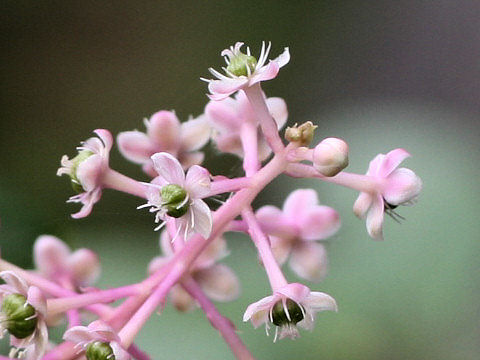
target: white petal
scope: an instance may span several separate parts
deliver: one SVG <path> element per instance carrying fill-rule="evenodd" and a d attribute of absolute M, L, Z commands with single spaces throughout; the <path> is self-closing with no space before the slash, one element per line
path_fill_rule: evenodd
<path fill-rule="evenodd" d="M 288 116 L 288 112 L 286 102 L 282 98 L 276 97 L 272 97 L 267 99 L 266 100 L 267 106 L 270 113 L 274 119 L 277 125 L 278 129 L 281 129 L 285 124 L 287 120 Z"/>
<path fill-rule="evenodd" d="M 284 52 L 278 56 L 278 57 L 273 60 L 274 61 L 277 63 L 278 63 L 279 67 L 283 67 L 285 65 L 290 61 L 290 56 L 289 49 L 287 46 L 284 50 Z"/>
<path fill-rule="evenodd" d="M 356 216 L 363 219 L 366 215 L 368 210 L 370 207 L 372 203 L 372 197 L 370 194 L 363 192 L 362 191 L 356 200 L 353 207 L 353 211 Z"/>
<path fill-rule="evenodd" d="M 405 168 L 400 168 L 395 170 L 388 176 L 386 185 L 383 191 L 383 196 L 388 203 L 392 205 L 398 205 L 409 201 L 416 198 L 419 194 L 422 188 L 422 181 L 412 170 Z"/>
<path fill-rule="evenodd" d="M 178 160 L 170 154 L 165 152 L 163 152 L 154 154 L 151 158 L 153 162 L 155 169 L 159 175 L 165 179 L 167 183 L 172 184 L 176 184 L 180 186 L 184 186 L 185 175 L 182 167 Z"/>
<path fill-rule="evenodd" d="M 240 290 L 239 280 L 233 271 L 225 265 L 221 264 L 217 264 L 209 268 L 198 271 L 194 274 L 194 277 L 198 282 L 207 296 L 214 300 L 225 302 L 234 300 L 239 296 Z"/>
<path fill-rule="evenodd" d="M 244 322 L 249 321 L 252 317 L 252 322 L 254 326 L 255 327 L 256 327 L 261 324 L 259 322 L 257 326 L 253 321 L 253 317 L 257 313 L 266 311 L 276 303 L 277 297 L 273 296 L 269 296 L 249 305 L 246 310 L 244 314 L 243 319 Z"/>
<path fill-rule="evenodd" d="M 376 197 L 373 201 L 372 205 L 367 215 L 366 224 L 367 230 L 370 236 L 375 240 L 379 240 L 379 241 L 383 240 L 383 228 L 382 230 L 384 215 L 384 203 L 383 199 L 381 195 L 376 195 Z"/>
<path fill-rule="evenodd" d="M 337 305 L 335 299 L 329 295 L 325 293 L 319 292 L 311 292 L 304 301 L 303 304 L 314 312 L 325 311 L 327 310 L 332 311 L 338 311 Z"/>
<path fill-rule="evenodd" d="M 150 161 L 150 156 L 155 152 L 155 148 L 150 139 L 146 134 L 138 131 L 126 131 L 118 134 L 117 139 L 118 148 L 121 154 L 127 159 L 133 162 L 141 164 L 145 163 Z"/>
<path fill-rule="evenodd" d="M 201 115 L 195 119 L 188 120 L 188 121 L 181 124 L 181 146 L 182 150 L 187 151 L 194 151 L 199 149 L 205 145 L 208 141 L 210 137 L 211 132 L 211 128 L 205 115 Z"/>
<path fill-rule="evenodd" d="M 193 231 L 199 234 L 205 238 L 209 238 L 212 228 L 212 217 L 210 209 L 204 201 L 198 199 L 193 202 L 189 211 L 193 211 L 194 221 L 194 227 Z"/>
<path fill-rule="evenodd" d="M 28 286 L 26 282 L 20 277 L 18 275 L 11 271 L 2 271 L 4 272 L 0 272 L 0 278 L 2 278 L 6 284 L 22 295 L 27 296 L 28 290 Z"/>
<path fill-rule="evenodd" d="M 204 168 L 197 165 L 193 165 L 188 171 L 186 176 L 185 185 L 185 190 L 187 191 L 191 198 L 197 199 L 205 197 L 210 191 L 210 187 L 211 183 L 209 171 Z"/>
<path fill-rule="evenodd" d="M 303 242 L 293 248 L 289 264 L 293 271 L 299 276 L 310 281 L 320 282 L 325 277 L 328 266 L 328 258 L 324 245 L 310 242 Z"/>

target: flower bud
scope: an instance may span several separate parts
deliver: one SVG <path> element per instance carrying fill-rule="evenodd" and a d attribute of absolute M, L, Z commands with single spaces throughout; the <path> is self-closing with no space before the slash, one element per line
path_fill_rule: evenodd
<path fill-rule="evenodd" d="M 313 138 L 315 130 L 318 127 L 309 121 L 299 126 L 295 123 L 294 127 L 288 127 L 285 132 L 285 137 L 287 141 L 297 143 L 301 146 L 305 146 L 309 145 Z"/>
<path fill-rule="evenodd" d="M 169 184 L 161 187 L 162 206 L 167 209 L 167 214 L 175 218 L 178 218 L 184 215 L 187 211 L 189 206 L 188 201 L 185 201 L 187 196 L 186 192 L 183 188 L 178 185 L 174 184 Z"/>
<path fill-rule="evenodd" d="M 114 355 L 112 347 L 107 343 L 97 341 L 94 342 L 90 343 L 87 347 L 85 355 L 88 360 L 115 360 L 115 356 Z"/>
<path fill-rule="evenodd" d="M 20 294 L 11 294 L 3 297 L 2 308 L 2 321 L 6 324 L 4 325 L 9 333 L 19 339 L 23 339 L 33 334 L 36 328 L 37 323 L 36 310 L 29 304 L 24 296 Z"/>
<path fill-rule="evenodd" d="M 255 71 L 255 68 L 257 64 L 257 60 L 255 57 L 238 52 L 234 56 L 230 58 L 230 62 L 226 70 L 236 76 L 247 76 Z"/>
<path fill-rule="evenodd" d="M 272 310 L 271 319 L 274 325 L 279 326 L 283 326 L 291 324 L 295 325 L 296 324 L 304 319 L 304 311 L 302 311 L 301 305 L 290 299 L 286 299 L 286 305 L 284 308 L 283 302 L 279 301 L 273 306 Z"/>
<path fill-rule="evenodd" d="M 346 142 L 337 138 L 326 138 L 315 147 L 313 154 L 313 164 L 317 171 L 328 177 L 335 176 L 348 165 L 348 146 Z"/>

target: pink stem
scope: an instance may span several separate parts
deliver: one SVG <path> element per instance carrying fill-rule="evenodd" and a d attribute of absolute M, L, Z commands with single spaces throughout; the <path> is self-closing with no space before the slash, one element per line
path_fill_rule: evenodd
<path fill-rule="evenodd" d="M 78 348 L 75 348 L 75 344 L 71 342 L 63 342 L 55 347 L 44 356 L 43 355 L 42 360 L 64 360 L 71 359 L 77 356 Z"/>
<path fill-rule="evenodd" d="M 146 187 L 141 183 L 122 174 L 116 171 L 109 168 L 103 176 L 102 183 L 103 187 L 109 188 L 143 198 L 146 198 L 145 191 Z"/>
<path fill-rule="evenodd" d="M 249 228 L 249 233 L 258 250 L 266 271 L 273 292 L 282 287 L 288 284 L 272 252 L 269 239 L 262 230 L 252 210 L 251 209 L 242 210 L 242 216 L 246 222 Z"/>
<path fill-rule="evenodd" d="M 240 133 L 244 155 L 243 166 L 247 177 L 250 177 L 257 172 L 261 165 L 259 161 L 258 150 L 258 136 L 257 125 L 250 121 L 242 123 Z"/>
<path fill-rule="evenodd" d="M 244 221 L 242 220 L 232 220 L 229 224 L 226 230 L 226 231 L 241 232 L 248 232 L 248 227 Z"/>
<path fill-rule="evenodd" d="M 238 191 L 250 185 L 250 179 L 243 177 L 239 177 L 241 178 L 227 179 L 217 180 L 211 183 L 211 187 L 210 192 L 207 197 L 212 196 L 219 194 Z"/>
<path fill-rule="evenodd" d="M 254 359 L 235 331 L 235 327 L 231 321 L 220 314 L 212 302 L 207 297 L 196 282 L 191 277 L 187 277 L 182 283 L 182 285 L 187 292 L 198 302 L 213 327 L 217 329 L 230 347 L 236 358 L 241 360 Z"/>
<path fill-rule="evenodd" d="M 252 107 L 260 122 L 261 128 L 267 142 L 275 153 L 280 153 L 285 148 L 279 134 L 277 125 L 270 113 L 266 104 L 264 96 L 259 82 L 256 84 L 247 88 L 244 91 Z"/>
<path fill-rule="evenodd" d="M 104 290 L 94 291 L 77 295 L 55 299 L 48 299 L 47 301 L 48 315 L 52 315 L 64 312 L 73 309 L 81 308 L 90 305 L 98 303 L 105 303 L 110 302 L 129 296 L 138 294 L 142 290 L 141 285 L 137 284 L 117 288 Z"/>

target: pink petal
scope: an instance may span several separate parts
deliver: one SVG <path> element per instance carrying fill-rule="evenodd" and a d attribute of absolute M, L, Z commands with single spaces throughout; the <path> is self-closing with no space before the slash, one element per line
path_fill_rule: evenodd
<path fill-rule="evenodd" d="M 103 158 L 99 155 L 92 155 L 85 160 L 80 163 L 76 171 L 76 175 L 81 185 L 86 192 L 91 191 L 97 187 L 101 186 L 101 177 L 105 169 Z"/>
<path fill-rule="evenodd" d="M 406 150 L 402 149 L 394 149 L 385 155 L 385 157 L 378 170 L 377 175 L 384 177 L 388 176 L 392 172 L 398 167 L 403 160 L 410 156 L 410 155 Z"/>
<path fill-rule="evenodd" d="M 236 108 L 237 105 L 235 100 L 231 98 L 227 98 L 220 101 L 211 101 L 206 105 L 205 109 L 205 113 L 209 122 L 213 128 L 222 132 L 230 131 L 239 131 L 240 125 L 239 116 L 238 112 Z"/>
<path fill-rule="evenodd" d="M 261 162 L 265 160 L 271 155 L 272 151 L 262 134 L 259 134 L 258 139 L 258 157 Z"/>
<path fill-rule="evenodd" d="M 280 68 L 284 66 L 290 61 L 290 57 L 289 48 L 287 47 L 283 50 L 285 51 L 276 58 L 272 60 L 278 64 Z"/>
<path fill-rule="evenodd" d="M 207 296 L 216 301 L 223 301 L 221 302 L 231 301 L 235 299 L 239 296 L 240 290 L 239 280 L 233 271 L 225 265 L 221 264 L 218 264 L 208 268 L 198 271 L 194 275 L 194 277 L 198 282 Z"/>
<path fill-rule="evenodd" d="M 330 311 L 338 311 L 337 305 L 335 299 L 329 295 L 325 293 L 319 292 L 311 292 L 306 298 L 304 302 L 305 306 L 309 308 L 313 311 L 316 312 L 329 310 Z"/>
<path fill-rule="evenodd" d="M 280 227 L 285 224 L 282 211 L 276 207 L 271 205 L 267 205 L 260 208 L 256 211 L 256 217 L 262 228 L 264 232 L 271 234 L 277 234 Z"/>
<path fill-rule="evenodd" d="M 293 245 L 291 240 L 287 238 L 278 237 L 274 236 L 270 236 L 271 245 L 272 251 L 276 260 L 280 265 L 284 264 L 291 252 L 292 248 Z"/>
<path fill-rule="evenodd" d="M 44 276 L 50 277 L 57 273 L 61 273 L 66 271 L 66 260 L 70 253 L 69 247 L 61 240 L 54 236 L 47 235 L 43 235 L 38 237 L 34 244 L 34 260 L 35 266 Z"/>
<path fill-rule="evenodd" d="M 259 82 L 273 79 L 274 78 L 278 75 L 279 69 L 279 64 L 273 61 L 270 61 L 267 65 L 255 71 L 250 80 L 249 86 L 251 86 Z"/>
<path fill-rule="evenodd" d="M 117 142 L 120 153 L 127 159 L 131 161 L 136 163 L 143 164 L 150 161 L 150 156 L 155 153 L 155 149 L 154 145 L 148 136 L 144 133 L 137 131 L 128 131 L 126 132 L 121 132 L 117 137 Z"/>
<path fill-rule="evenodd" d="M 76 213 L 71 215 L 71 217 L 77 219 L 82 218 L 88 216 L 91 212 L 94 204 L 98 202 L 101 198 L 102 190 L 98 188 L 94 190 L 94 191 L 82 194 L 85 195 L 81 197 L 81 201 L 83 205 L 79 212 Z M 74 197 L 67 201 L 70 202 Z"/>
<path fill-rule="evenodd" d="M 296 223 L 297 219 L 303 217 L 311 207 L 318 205 L 318 197 L 316 191 L 312 189 L 299 189 L 292 192 L 287 198 L 284 203 L 283 208 L 283 212 L 290 222 Z"/>
<path fill-rule="evenodd" d="M 240 137 L 238 133 L 234 133 L 230 134 L 220 135 L 213 137 L 217 147 L 220 151 L 225 152 L 232 153 L 239 156 L 239 157 L 243 157 L 243 150 Z"/>
<path fill-rule="evenodd" d="M 321 244 L 307 242 L 303 242 L 293 248 L 290 259 L 289 264 L 293 271 L 299 276 L 310 281 L 320 282 L 325 277 L 328 267 L 328 259 L 325 247 Z"/>
<path fill-rule="evenodd" d="M 319 240 L 328 238 L 337 232 L 340 227 L 340 219 L 338 213 L 333 208 L 326 206 L 315 206 L 309 209 L 306 209 L 306 213 L 296 221 L 300 229 L 301 238 L 305 240 Z"/>
<path fill-rule="evenodd" d="M 276 290 L 276 293 L 282 294 L 283 295 L 288 298 L 289 298 L 298 303 L 302 303 L 306 297 L 310 294 L 310 289 L 306 286 L 302 284 L 298 283 L 291 283 L 281 288 Z"/>
<path fill-rule="evenodd" d="M 193 166 L 194 165 L 200 165 L 203 161 L 205 156 L 203 152 L 190 152 L 188 153 L 180 153 L 179 156 L 179 160 L 181 164 L 183 169 L 187 169 Z"/>
<path fill-rule="evenodd" d="M 96 253 L 89 249 L 82 248 L 77 250 L 71 254 L 68 258 L 68 266 L 75 281 L 78 285 L 83 286 L 91 285 L 97 280 L 100 275 L 101 270 L 100 263 L 98 257 Z"/>
<path fill-rule="evenodd" d="M 379 154 L 371 161 L 370 161 L 368 170 L 366 174 L 366 175 L 373 176 L 379 176 L 379 170 L 380 170 L 385 158 L 385 155 L 383 154 Z"/>
<path fill-rule="evenodd" d="M 150 261 L 150 262 L 148 266 L 148 273 L 151 275 L 158 271 L 159 270 L 166 264 L 169 262 L 169 258 L 168 258 L 164 256 L 159 256 L 154 258 Z"/>
<path fill-rule="evenodd" d="M 364 219 L 372 203 L 372 197 L 370 194 L 363 192 L 362 191 L 356 200 L 353 207 L 353 211 L 357 217 Z"/>
<path fill-rule="evenodd" d="M 89 324 L 88 327 L 89 331 L 96 334 L 98 340 L 99 337 L 101 340 L 111 342 L 109 341 L 114 341 L 118 340 L 118 337 L 113 328 L 103 321 L 101 320 L 96 320 Z"/>
<path fill-rule="evenodd" d="M 182 312 L 186 312 L 190 311 L 194 309 L 196 304 L 195 300 L 180 286 L 177 285 L 172 288 L 170 292 L 170 299 L 172 303 L 177 310 Z"/>
<path fill-rule="evenodd" d="M 183 151 L 194 151 L 199 149 L 205 145 L 210 139 L 211 129 L 207 119 L 205 115 L 201 115 L 195 119 L 188 120 L 188 121 L 181 124 L 181 147 Z"/>
<path fill-rule="evenodd" d="M 182 167 L 178 160 L 170 154 L 165 152 L 153 154 L 151 158 L 153 162 L 155 169 L 159 175 L 165 179 L 167 183 L 172 184 L 176 184 L 180 186 L 184 186 L 185 175 Z"/>
<path fill-rule="evenodd" d="M 69 329 L 64 333 L 63 338 L 64 340 L 72 342 L 76 344 L 79 343 L 90 342 L 95 340 L 99 340 L 95 333 L 90 331 L 87 327 L 83 326 L 74 326 Z"/>
<path fill-rule="evenodd" d="M 27 296 L 28 290 L 28 286 L 26 282 L 20 277 L 18 275 L 11 271 L 3 271 L 1 272 L 0 273 L 0 278 L 2 278 L 7 285 L 12 288 L 18 293 L 22 295 Z"/>
<path fill-rule="evenodd" d="M 422 181 L 412 170 L 405 168 L 400 168 L 395 170 L 388 176 L 386 185 L 383 191 L 383 196 L 388 203 L 392 205 L 398 205 L 409 201 L 416 198 L 419 194 L 422 188 Z"/>
<path fill-rule="evenodd" d="M 211 98 L 214 100 L 221 100 L 225 98 L 244 87 L 249 81 L 247 77 L 241 77 L 233 79 L 213 80 L 209 82 L 208 88 L 211 94 Z"/>
<path fill-rule="evenodd" d="M 371 207 L 368 212 L 366 222 L 367 230 L 370 236 L 375 240 L 379 240 L 379 241 L 383 240 L 383 230 L 382 230 L 384 215 L 384 202 L 382 196 L 378 194 L 374 199 Z"/>
<path fill-rule="evenodd" d="M 193 165 L 188 171 L 186 176 L 185 185 L 185 190 L 188 192 L 189 196 L 196 199 L 205 197 L 209 194 L 210 190 L 211 183 L 209 171 L 204 168 L 197 165 Z"/>
<path fill-rule="evenodd" d="M 254 318 L 255 314 L 260 312 L 262 313 L 266 311 L 275 304 L 278 299 L 278 296 L 269 296 L 249 305 L 246 310 L 243 316 L 243 321 L 245 322 L 251 320 L 253 325 L 255 328 L 263 322 L 258 316 Z"/>
<path fill-rule="evenodd" d="M 203 252 L 199 255 L 194 264 L 194 269 L 204 269 L 212 266 L 215 262 L 228 255 L 227 243 L 223 237 L 218 237 L 209 244 Z"/>
<path fill-rule="evenodd" d="M 103 141 L 104 147 L 103 155 L 108 155 L 108 154 L 112 147 L 113 143 L 113 138 L 111 134 L 108 130 L 104 129 L 97 129 L 93 132 Z M 108 157 L 107 156 L 107 161 L 108 159 Z"/>
<path fill-rule="evenodd" d="M 160 236 L 160 247 L 162 251 L 162 254 L 166 257 L 171 257 L 174 253 L 173 247 L 172 240 L 167 229 L 163 231 L 162 232 Z M 172 219 L 168 219 L 167 222 L 167 227 L 171 226 L 170 225 L 170 221 L 172 221 Z"/>
<path fill-rule="evenodd" d="M 180 123 L 174 112 L 162 110 L 152 115 L 150 119 L 146 122 L 147 130 L 147 134 L 150 139 L 161 148 L 161 151 L 168 151 L 177 150 L 180 143 Z"/>
<path fill-rule="evenodd" d="M 207 239 L 210 235 L 212 228 L 212 219 L 211 212 L 209 208 L 206 203 L 198 199 L 193 202 L 189 211 L 193 211 L 194 221 L 194 231 L 202 236 Z"/>
<path fill-rule="evenodd" d="M 34 307 L 37 312 L 44 318 L 46 317 L 47 313 L 47 305 L 46 300 L 40 289 L 34 286 L 30 286 L 28 290 L 27 297 L 27 302 Z"/>
<path fill-rule="evenodd" d="M 286 102 L 282 98 L 276 97 L 272 97 L 266 99 L 267 106 L 270 113 L 274 119 L 277 125 L 278 129 L 281 129 L 285 124 L 288 118 L 288 112 Z"/>

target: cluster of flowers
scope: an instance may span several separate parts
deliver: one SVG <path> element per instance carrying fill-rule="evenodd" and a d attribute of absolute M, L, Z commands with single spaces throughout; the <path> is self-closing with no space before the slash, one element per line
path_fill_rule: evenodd
<path fill-rule="evenodd" d="M 74 158 L 63 157 L 57 175 L 67 174 L 77 194 L 67 201 L 83 205 L 73 218 L 81 218 L 89 215 L 105 189 L 113 189 L 143 198 L 146 203 L 140 206 L 154 213 L 155 230 L 161 230 L 160 242 L 163 255 L 152 260 L 148 268 L 149 276 L 140 283 L 104 290 L 91 287 L 101 271 L 95 252 L 83 248 L 73 252 L 60 240 L 52 236 L 42 236 L 35 242 L 34 255 L 36 270 L 26 271 L 0 258 L 0 275 L 6 284 L 0 286 L 0 331 L 9 333 L 12 349 L 10 356 L 31 359 L 74 359 L 82 352 L 88 360 L 123 359 L 150 359 L 134 343 L 134 339 L 150 316 L 165 305 L 167 296 L 178 310 L 187 311 L 199 306 L 239 359 L 254 359 L 236 333 L 233 323 L 218 312 L 212 301 L 231 301 L 239 296 L 239 281 L 232 270 L 218 261 L 228 254 L 224 233 L 231 231 L 246 233 L 253 240 L 271 286 L 271 295 L 251 304 L 242 318 L 255 326 L 275 327 L 275 339 L 299 337 L 298 326 L 311 330 L 317 312 L 338 309 L 334 298 L 325 293 L 312 291 L 305 284 L 288 282 L 280 267 L 287 262 L 297 276 L 310 281 L 320 281 L 327 273 L 327 254 L 324 241 L 340 230 L 339 214 L 332 208 L 321 204 L 314 189 L 298 189 L 286 198 L 282 209 L 268 205 L 254 211 L 251 206 L 253 200 L 274 179 L 282 173 L 293 177 L 314 178 L 358 190 L 360 194 L 354 205 L 355 215 L 366 219 L 367 233 L 375 240 L 383 240 L 382 227 L 385 212 L 397 219 L 396 207 L 413 203 L 421 189 L 421 181 L 411 170 L 398 167 L 409 154 L 404 149 L 396 149 L 373 158 L 365 176 L 342 171 L 348 164 L 348 146 L 343 140 L 329 137 L 311 148 L 315 127 L 311 122 L 285 129 L 285 143 L 279 134 L 287 120 L 287 106 L 282 98 L 267 98 L 261 88 L 261 82 L 275 78 L 290 58 L 288 47 L 278 58 L 267 61 L 270 45 L 263 44 L 259 59 L 241 51 L 242 42 L 222 52 L 227 64 L 223 73 L 210 69 L 216 79 L 207 80 L 210 100 L 201 116 L 181 123 L 173 111 L 160 111 L 145 120 L 146 132 L 130 131 L 120 133 L 117 138 L 119 150 L 125 158 L 141 165 L 144 172 L 153 179 L 148 183 L 136 181 L 110 168 L 108 156 L 114 142 L 110 132 L 102 129 L 95 130 L 96 136 L 83 142 Z M 243 159 L 244 176 L 233 178 L 212 174 L 201 165 L 205 157 L 201 149 L 211 140 L 220 151 L 234 154 Z M 48 327 L 56 325 L 67 318 L 65 342 L 56 345 L 48 342 Z M 229 193 L 229 198 L 213 212 L 203 199 Z M 96 320 L 85 326 L 84 313 L 95 314 Z M 120 306 L 105 305 L 119 299 L 126 299 Z"/>

